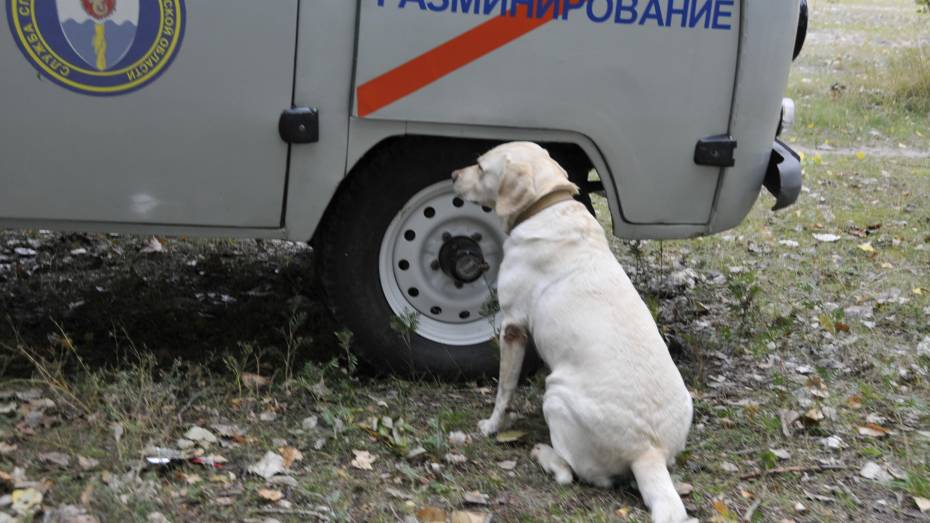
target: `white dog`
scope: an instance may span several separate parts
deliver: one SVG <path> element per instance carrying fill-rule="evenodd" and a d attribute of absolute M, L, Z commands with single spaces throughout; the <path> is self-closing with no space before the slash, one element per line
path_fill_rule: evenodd
<path fill-rule="evenodd" d="M 492 207 L 505 221 L 509 233 L 498 278 L 498 293 L 502 314 L 500 379 L 493 414 L 478 424 L 485 436 L 499 431 L 518 381 L 529 335 L 552 372 L 547 378 L 543 409 L 553 446 L 538 444 L 531 454 L 560 484 L 571 483 L 574 475 L 596 486 L 609 487 L 619 477 L 632 472 L 655 523 L 677 523 L 690 520 L 675 489 L 667 467 L 684 447 L 692 418 L 692 400 L 649 311 L 610 250 L 603 229 L 584 206 L 571 198 L 579 189 L 569 181 L 566 173 L 541 146 L 527 142 L 514 142 L 498 146 L 480 157 L 477 164 L 451 173 L 456 192 L 468 200 Z"/>

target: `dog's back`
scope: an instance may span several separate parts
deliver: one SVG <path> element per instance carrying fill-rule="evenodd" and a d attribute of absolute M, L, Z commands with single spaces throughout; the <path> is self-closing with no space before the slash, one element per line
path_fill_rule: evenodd
<path fill-rule="evenodd" d="M 647 307 L 610 251 L 603 229 L 581 204 L 569 203 L 546 210 L 547 215 L 515 229 L 507 243 L 504 274 L 520 274 L 517 294 L 524 297 L 530 329 L 540 355 L 552 370 L 547 380 L 547 397 L 560 397 L 570 404 L 575 422 L 586 428 L 593 446 L 610 452 L 612 458 L 601 456 L 602 462 L 616 468 L 614 475 L 625 472 L 634 458 L 653 446 L 661 446 L 672 456 L 684 448 L 692 414 L 690 396 Z"/>

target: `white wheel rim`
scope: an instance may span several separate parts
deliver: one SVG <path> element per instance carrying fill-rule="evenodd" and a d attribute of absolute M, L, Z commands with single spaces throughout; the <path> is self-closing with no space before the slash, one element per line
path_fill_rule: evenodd
<path fill-rule="evenodd" d="M 484 343 L 493 338 L 498 319 L 480 315 L 490 298 L 489 284 L 496 287 L 497 274 L 502 260 L 505 235 L 500 219 L 489 210 L 473 203 L 463 201 L 455 195 L 451 180 L 434 184 L 415 194 L 389 224 L 380 246 L 379 261 L 379 277 L 384 295 L 393 312 L 399 316 L 417 313 L 416 334 L 444 345 L 460 346 Z M 481 248 L 485 260 L 490 267 L 480 279 L 457 287 L 455 280 L 433 265 L 444 243 L 443 234 L 472 237 Z"/>

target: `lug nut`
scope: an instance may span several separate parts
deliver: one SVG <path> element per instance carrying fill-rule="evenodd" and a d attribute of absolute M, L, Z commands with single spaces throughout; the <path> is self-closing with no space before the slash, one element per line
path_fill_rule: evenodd
<path fill-rule="evenodd" d="M 443 232 L 442 235 L 442 240 L 445 242 L 451 240 L 452 236 L 449 232 Z"/>
<path fill-rule="evenodd" d="M 463 287 L 463 283 L 459 281 L 455 281 L 454 284 L 456 288 L 460 289 Z"/>
<path fill-rule="evenodd" d="M 471 239 L 477 242 L 480 242 L 482 239 L 483 238 L 481 234 L 476 232 L 477 233 L 475 233 L 471 235 Z"/>
<path fill-rule="evenodd" d="M 439 260 L 433 260 L 430 265 L 431 269 L 435 271 L 435 270 L 439 270 L 440 266 L 440 264 Z"/>

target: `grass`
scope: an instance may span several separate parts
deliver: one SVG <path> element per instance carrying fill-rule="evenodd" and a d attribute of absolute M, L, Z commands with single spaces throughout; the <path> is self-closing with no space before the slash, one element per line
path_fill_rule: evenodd
<path fill-rule="evenodd" d="M 0 231 L 0 255 L 28 241 L 40 242 L 38 259 L 0 263 L 0 370 L 0 412 L 0 444 L 0 497 L 31 486 L 43 491 L 47 514 L 72 504 L 103 521 L 145 521 L 155 511 L 174 521 L 280 520 L 399 521 L 426 508 L 493 513 L 498 521 L 648 521 L 648 515 L 633 487 L 611 490 L 555 485 L 528 458 L 533 444 L 548 439 L 541 413 L 542 375 L 519 389 L 512 427 L 527 434 L 511 444 L 479 438 L 474 427 L 493 407 L 494 383 L 449 384 L 366 379 L 350 355 L 353 336 L 328 320 L 310 276 L 311 263 L 305 250 L 283 242 L 166 240 L 168 255 L 139 256 L 140 238 Z M 706 521 L 737 521 L 753 511 L 753 521 L 915 521 L 922 518 L 911 497 L 930 497 L 930 358 L 916 349 L 930 334 L 930 143 L 927 139 L 926 68 L 919 51 L 928 21 L 909 0 L 812 1 L 812 36 L 791 77 L 790 95 L 798 100 L 799 124 L 785 137 L 804 150 L 805 188 L 797 205 L 773 215 L 767 194 L 738 228 L 710 238 L 663 242 L 613 240 L 613 247 L 666 334 L 678 340 L 673 353 L 695 399 L 695 417 L 687 451 L 680 456 L 674 475 L 694 488 L 685 498 L 690 512 Z M 228 460 L 221 469 L 182 460 L 166 466 L 149 465 L 150 447 L 176 448 L 189 427 L 218 424 L 237 425 L 246 433 L 202 450 Z M 297 447 L 305 456 L 290 467 L 296 485 L 271 485 L 246 470 L 266 452 Z M 871 460 L 892 476 L 887 482 L 865 479 L 858 471 Z M 355 450 L 376 456 L 370 472 L 352 466 Z M 448 439 L 453 430 L 468 433 L 473 441 L 458 449 Z M 50 452 L 64 452 L 71 460 L 64 468 L 40 457 Z M 466 504 L 466 492 L 488 494 L 489 506 Z M 273 503 L 261 497 L 262 488 L 280 491 L 284 500 Z M 879 437 L 859 433 L 869 422 L 889 432 Z M 679 283 L 684 269 L 694 270 L 693 286 Z M 409 319 L 397 318 L 395 330 L 409 332 Z M 823 442 L 838 436 L 844 446 L 831 450 Z M 819 242 L 814 234 L 837 234 L 836 242 Z M 70 256 L 74 247 L 86 247 L 93 256 Z M 448 453 L 465 455 L 465 463 L 449 463 Z M 594 199 L 602 217 L 608 216 L 604 200 Z M 77 456 L 99 461 L 85 470 Z M 255 373 L 270 381 L 255 386 Z M 516 461 L 512 471 L 498 463 Z M 420 446 L 424 454 L 405 457 Z M 1 500 L 0 512 L 13 513 Z"/>
<path fill-rule="evenodd" d="M 798 101 L 797 141 L 810 147 L 825 145 L 843 148 L 851 147 L 884 149 L 893 148 L 926 149 L 930 144 L 928 110 L 930 99 L 927 53 L 930 41 L 927 37 L 928 14 L 915 12 L 914 5 L 904 0 L 882 0 L 866 3 L 818 0 L 810 2 L 810 25 L 808 41 L 791 76 L 787 95 Z"/>

